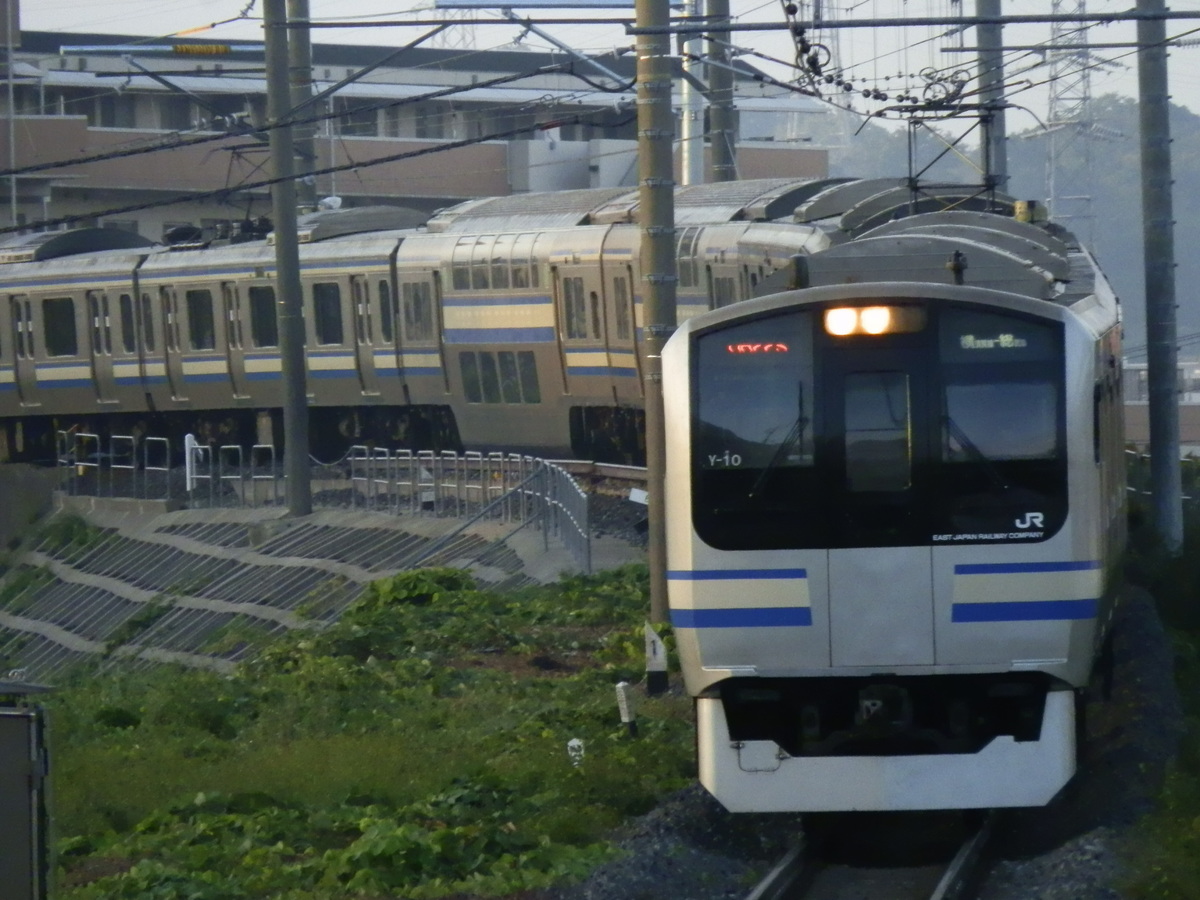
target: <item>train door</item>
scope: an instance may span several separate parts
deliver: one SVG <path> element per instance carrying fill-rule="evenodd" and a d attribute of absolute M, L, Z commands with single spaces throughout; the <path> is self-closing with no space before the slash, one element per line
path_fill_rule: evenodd
<path fill-rule="evenodd" d="M 628 264 L 616 267 L 606 267 L 606 285 L 608 292 L 606 307 L 606 332 L 610 366 L 614 377 L 614 393 L 617 401 L 638 401 L 643 395 L 642 363 L 636 339 L 634 320 L 633 288 L 634 280 L 632 266 Z"/>
<path fill-rule="evenodd" d="M 225 321 L 225 344 L 228 369 L 233 397 L 244 400 L 250 396 L 247 390 L 244 342 L 245 331 L 240 292 L 236 284 L 225 282 L 221 287 L 223 317 Z"/>
<path fill-rule="evenodd" d="M 112 325 L 107 292 L 90 289 L 87 293 L 87 305 L 89 320 L 90 352 L 92 379 L 98 402 L 103 403 L 116 403 L 112 340 Z"/>
<path fill-rule="evenodd" d="M 918 535 L 924 544 L 929 530 L 921 523 L 920 474 L 929 451 L 921 436 L 930 434 L 926 354 L 915 348 L 829 348 L 824 355 L 822 382 L 825 386 L 818 432 L 832 438 L 821 442 L 822 467 L 834 475 L 826 489 L 838 495 L 824 508 L 839 510 L 837 521 L 825 523 L 835 538 L 829 553 L 829 591 L 839 600 L 830 613 L 830 644 L 833 666 L 861 666 L 930 665 L 934 663 L 934 608 L 932 600 L 932 548 L 912 545 Z"/>
<path fill-rule="evenodd" d="M 159 294 L 164 330 L 164 338 L 163 343 L 166 374 L 172 398 L 176 400 L 187 400 L 187 394 L 184 373 L 180 315 L 178 307 L 177 291 L 171 287 L 164 286 L 159 288 Z"/>
<path fill-rule="evenodd" d="M 613 398 L 603 301 L 596 266 L 572 265 L 553 266 L 552 271 L 567 391 L 580 400 L 611 403 Z"/>
<path fill-rule="evenodd" d="M 642 396 L 641 362 L 636 339 L 633 293 L 635 283 L 632 260 L 633 248 L 619 245 L 627 237 L 624 231 L 612 228 L 605 237 L 602 270 L 604 333 L 610 371 L 612 376 L 614 401 L 619 404 L 639 402 Z"/>
<path fill-rule="evenodd" d="M 449 390 L 444 347 L 442 339 L 440 272 L 431 273 L 408 269 L 398 273 L 397 335 L 399 350 L 399 374 L 410 402 L 427 403 L 440 399 Z"/>
<path fill-rule="evenodd" d="M 13 338 L 14 375 L 19 402 L 25 407 L 40 406 L 40 401 L 36 379 L 35 346 L 35 337 L 33 327 L 32 302 L 27 295 L 13 295 L 10 299 L 10 307 Z"/>
<path fill-rule="evenodd" d="M 374 356 L 375 339 L 374 320 L 372 312 L 369 285 L 366 276 L 354 275 L 350 277 L 353 302 L 356 368 L 362 394 L 378 396 L 380 392 Z"/>

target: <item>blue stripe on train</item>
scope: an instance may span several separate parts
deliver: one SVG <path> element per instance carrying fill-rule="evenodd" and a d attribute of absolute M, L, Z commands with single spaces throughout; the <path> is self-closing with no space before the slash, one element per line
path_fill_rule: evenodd
<path fill-rule="evenodd" d="M 567 368 L 567 374 L 577 376 L 604 376 L 627 377 L 634 377 L 637 373 L 635 369 L 600 366 L 569 366 Z"/>
<path fill-rule="evenodd" d="M 672 609 L 671 620 L 674 627 L 681 628 L 779 627 L 800 627 L 813 625 L 811 609 L 807 607 L 770 607 L 762 608 L 688 609 Z"/>
<path fill-rule="evenodd" d="M 1099 560 L 1084 560 L 1083 561 L 1033 562 L 968 564 L 955 565 L 954 574 L 959 575 L 1036 573 L 1095 570 L 1102 567 Z"/>
<path fill-rule="evenodd" d="M 1072 620 L 1094 618 L 1097 614 L 1098 602 L 1094 599 L 1075 600 L 1023 601 L 972 603 L 954 603 L 952 610 L 952 621 L 958 623 L 981 622 Z"/>

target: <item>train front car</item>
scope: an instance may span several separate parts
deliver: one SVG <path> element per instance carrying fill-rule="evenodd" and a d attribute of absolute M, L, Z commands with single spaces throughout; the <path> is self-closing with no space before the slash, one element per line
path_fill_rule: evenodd
<path fill-rule="evenodd" d="M 665 349 L 669 599 L 687 687 L 697 702 L 700 778 L 705 787 L 733 812 L 976 808 L 1044 805 L 1071 778 L 1076 764 L 1076 696 L 1088 680 L 1113 607 L 1113 559 L 1123 540 L 1124 502 L 1117 302 L 1088 255 L 1037 228 L 986 213 L 942 213 L 891 223 L 809 259 L 810 286 L 695 317 L 684 324 Z"/>

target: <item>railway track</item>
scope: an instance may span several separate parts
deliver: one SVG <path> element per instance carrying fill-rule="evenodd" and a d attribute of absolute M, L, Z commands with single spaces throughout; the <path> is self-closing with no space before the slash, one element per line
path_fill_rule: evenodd
<path fill-rule="evenodd" d="M 992 832 L 993 816 L 989 813 L 961 842 L 949 862 L 928 865 L 873 867 L 826 862 L 822 856 L 822 846 L 819 839 L 812 846 L 798 845 L 786 854 L 747 896 L 745 900 L 972 900 L 987 869 L 987 846 Z"/>

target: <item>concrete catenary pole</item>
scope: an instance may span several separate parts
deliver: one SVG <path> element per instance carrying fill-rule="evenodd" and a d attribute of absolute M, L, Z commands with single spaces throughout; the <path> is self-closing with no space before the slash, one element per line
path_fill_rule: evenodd
<path fill-rule="evenodd" d="M 307 108 L 313 93 L 309 0 L 287 0 L 287 15 L 292 27 L 288 29 L 289 84 L 291 109 L 306 111 L 300 119 L 311 119 L 311 111 Z M 312 122 L 302 122 L 293 126 L 295 172 L 310 173 L 316 169 L 316 125 Z M 315 176 L 307 174 L 297 180 L 296 187 L 299 209 L 310 211 L 316 209 L 317 195 Z"/>
<path fill-rule="evenodd" d="M 1146 321 L 1148 353 L 1148 406 L 1150 433 L 1152 495 L 1155 527 L 1168 552 L 1178 554 L 1182 548 L 1183 528 L 1177 381 L 1177 336 L 1168 81 L 1165 20 L 1138 20 L 1138 61 Z M 1140 13 L 1165 13 L 1165 0 L 1138 0 L 1136 10 Z"/>
<path fill-rule="evenodd" d="M 988 108 L 989 114 L 986 119 L 986 143 L 984 156 L 985 176 L 990 176 L 989 186 L 1003 189 L 1008 182 L 1003 56 L 1003 25 L 997 24 L 979 24 L 978 29 L 980 84 L 980 101 Z M 976 9 L 978 17 L 997 17 L 1001 15 L 1001 0 L 977 0 Z"/>
<path fill-rule="evenodd" d="M 304 327 L 297 234 L 292 129 L 285 124 L 270 131 L 270 154 L 275 182 L 272 189 L 276 266 L 276 299 L 283 383 L 284 466 L 289 514 L 293 516 L 309 515 L 312 511 L 311 480 L 308 460 L 309 430 L 304 347 Z M 289 66 L 285 0 L 264 0 L 265 41 L 268 87 L 268 118 L 271 123 L 285 121 L 291 109 L 288 75 Z"/>
<path fill-rule="evenodd" d="M 718 29 L 722 24 L 728 28 L 730 17 L 729 0 L 707 0 L 708 23 L 713 27 L 707 45 L 707 56 L 712 64 L 708 66 L 710 152 L 711 156 L 711 182 L 734 181 L 737 177 L 735 150 L 736 128 L 733 98 L 734 80 L 728 48 L 730 31 Z"/>
<path fill-rule="evenodd" d="M 704 183 L 704 158 L 703 96 L 690 78 L 686 77 L 681 81 L 680 94 L 680 162 L 681 182 L 684 186 Z M 698 80 L 702 79 L 701 65 L 697 60 L 701 51 L 701 42 L 698 35 L 691 35 L 681 41 L 684 52 L 683 69 L 685 76 L 691 75 Z M 699 0 L 686 0 L 685 9 L 687 17 L 696 17 L 700 9 Z"/>
<path fill-rule="evenodd" d="M 667 621 L 664 480 L 666 462 L 663 411 L 661 348 L 676 326 L 676 272 L 674 218 L 672 78 L 669 35 L 640 35 L 637 39 L 637 107 L 640 240 L 640 266 L 643 283 L 643 353 L 649 533 L 650 621 L 660 623 Z M 635 11 L 638 26 L 667 26 L 669 18 L 668 0 L 636 0 Z"/>

